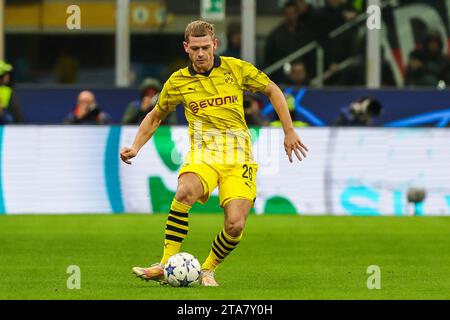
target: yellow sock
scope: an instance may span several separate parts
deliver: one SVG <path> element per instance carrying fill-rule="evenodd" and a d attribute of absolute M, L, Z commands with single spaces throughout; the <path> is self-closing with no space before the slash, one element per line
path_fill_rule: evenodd
<path fill-rule="evenodd" d="M 175 254 L 179 252 L 181 247 L 181 243 L 186 237 L 189 229 L 188 224 L 188 213 L 191 208 L 191 206 L 178 201 L 174 198 L 171 205 L 169 215 L 166 223 L 165 236 L 163 256 L 161 260 L 161 263 L 165 264 L 170 257 Z"/>
<path fill-rule="evenodd" d="M 237 247 L 242 237 L 242 234 L 236 237 L 233 237 L 225 232 L 224 228 L 216 237 L 213 242 L 211 250 L 209 255 L 206 260 L 202 265 L 202 269 L 215 270 L 224 259 L 230 254 L 233 249 Z"/>

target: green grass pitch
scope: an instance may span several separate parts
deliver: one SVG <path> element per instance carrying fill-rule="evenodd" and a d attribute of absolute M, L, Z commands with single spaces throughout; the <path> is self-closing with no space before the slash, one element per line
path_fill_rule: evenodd
<path fill-rule="evenodd" d="M 450 217 L 321 217 L 281 215 L 250 216 L 242 242 L 218 270 L 217 278 L 221 286 L 217 288 L 173 288 L 139 280 L 131 274 L 131 266 L 145 265 L 158 261 L 162 250 L 163 231 L 166 215 L 80 215 L 0 216 L 0 299 L 450 299 Z M 211 241 L 222 226 L 223 215 L 192 214 L 190 218 L 190 233 L 181 250 L 194 254 L 202 262 L 209 253 Z M 68 290 L 65 284 L 70 275 L 65 272 L 69 265 L 78 265 L 81 269 L 81 290 Z M 378 265 L 381 270 L 381 290 L 368 290 L 366 269 L 370 265 Z"/>

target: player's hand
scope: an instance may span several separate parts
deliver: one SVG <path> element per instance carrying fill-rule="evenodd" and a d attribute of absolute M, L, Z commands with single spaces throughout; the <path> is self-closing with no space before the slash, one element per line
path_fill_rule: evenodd
<path fill-rule="evenodd" d="M 302 161 L 302 157 L 300 156 L 300 152 L 304 158 L 305 156 L 306 158 L 306 153 L 308 149 L 301 141 L 294 129 L 291 129 L 286 133 L 284 143 L 285 150 L 290 162 L 292 163 L 293 162 L 292 157 L 292 152 L 293 150 L 295 154 L 299 161 Z"/>
<path fill-rule="evenodd" d="M 131 163 L 130 159 L 134 158 L 137 154 L 137 151 L 134 149 L 125 147 L 121 149 L 120 154 L 121 160 L 127 164 L 131 164 Z"/>

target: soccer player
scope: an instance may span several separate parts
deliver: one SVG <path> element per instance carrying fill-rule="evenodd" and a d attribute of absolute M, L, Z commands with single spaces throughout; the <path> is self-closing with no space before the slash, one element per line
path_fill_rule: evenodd
<path fill-rule="evenodd" d="M 195 202 L 205 203 L 215 188 L 219 186 L 219 200 L 225 216 L 224 227 L 217 235 L 213 241 L 210 253 L 203 265 L 200 277 L 202 286 L 218 286 L 215 277 L 215 270 L 240 242 L 247 217 L 256 197 L 256 183 L 257 163 L 253 160 L 249 130 L 245 122 L 243 106 L 243 91 L 262 92 L 268 96 L 278 115 L 284 131 L 284 147 L 290 162 L 293 161 L 292 151 L 300 161 L 306 156 L 307 147 L 302 143 L 293 127 L 286 100 L 280 88 L 263 73 L 250 63 L 235 58 L 215 56 L 218 43 L 213 25 L 204 21 L 193 21 L 186 26 L 184 48 L 191 61 L 190 65 L 173 73 L 164 85 L 155 108 L 149 112 L 140 125 L 131 148 L 121 148 L 120 157 L 128 165 L 146 142 L 151 138 L 161 122 L 180 102 L 184 105 L 186 117 L 189 123 L 190 149 L 180 170 L 176 194 L 172 202 L 166 225 L 162 260 L 148 268 L 134 267 L 133 272 L 142 279 L 164 282 L 164 265 L 171 256 L 179 252 L 182 241 L 186 238 L 189 228 L 189 211 Z"/>

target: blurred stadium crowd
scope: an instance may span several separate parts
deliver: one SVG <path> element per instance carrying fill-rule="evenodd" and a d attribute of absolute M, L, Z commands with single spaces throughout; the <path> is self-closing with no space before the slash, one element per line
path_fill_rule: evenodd
<path fill-rule="evenodd" d="M 269 34 L 266 41 L 264 66 L 270 65 L 314 40 L 319 42 L 324 49 L 324 67 L 333 75 L 326 80 L 325 85 L 334 86 L 363 86 L 367 83 L 365 77 L 366 59 L 366 40 L 365 35 L 359 36 L 353 32 L 345 32 L 334 38 L 329 37 L 330 33 L 346 23 L 350 22 L 365 11 L 366 6 L 364 1 L 327 0 L 324 7 L 315 8 L 305 0 L 294 0 L 285 2 L 283 9 L 283 22 Z M 445 84 L 450 83 L 450 57 L 443 52 L 444 47 L 439 32 L 431 30 L 410 54 L 404 81 L 406 86 L 420 86 L 437 87 L 442 80 Z M 315 74 L 315 55 L 311 53 L 299 60 L 292 62 L 290 70 L 287 74 L 280 73 L 271 77 L 283 84 L 298 86 L 306 86 L 311 85 L 310 80 Z M 382 86 L 395 86 L 393 75 L 386 61 L 382 62 Z M 355 57 L 354 63 L 347 67 L 340 69 L 339 65 L 350 57 Z"/>
<path fill-rule="evenodd" d="M 314 2 L 305 0 L 278 1 L 281 18 L 280 24 L 267 34 L 262 55 L 257 64 L 262 70 L 313 41 L 317 41 L 324 49 L 323 65 L 328 75 L 324 82 L 324 86 L 364 86 L 366 82 L 366 38 L 350 29 L 335 37 L 330 37 L 330 32 L 356 19 L 359 15 L 365 14 L 366 0 L 325 0 L 322 5 L 313 5 Z M 410 53 L 404 72 L 404 86 L 412 87 L 446 88 L 450 80 L 450 58 L 444 51 L 442 39 L 437 31 L 429 30 Z M 139 96 L 124 107 L 122 124 L 138 124 L 154 106 L 165 79 L 177 68 L 187 64 L 186 56 L 179 47 L 171 63 L 161 63 L 157 69 L 165 69 L 165 72 L 151 72 L 135 78 L 134 85 L 139 87 Z M 26 59 L 16 59 L 12 53 L 12 62 L 0 61 L 0 124 L 23 123 L 24 116 L 21 110 L 19 101 L 14 93 L 14 82 L 33 83 L 33 78 L 27 67 Z M 273 80 L 283 86 L 304 87 L 314 87 L 315 83 L 317 58 L 313 51 L 294 61 L 270 75 Z M 95 86 L 90 90 L 81 91 L 76 102 L 72 102 L 75 106 L 61 122 L 68 124 L 111 124 L 111 117 L 97 105 L 95 97 Z M 53 62 L 53 72 L 59 84 L 85 84 L 78 79 L 79 66 L 86 57 L 75 54 L 76 49 L 70 45 L 61 47 L 57 57 Z M 376 99 L 363 97 L 349 105 L 347 121 L 341 117 L 335 123 L 341 125 L 351 124 L 370 125 L 370 117 L 375 116 L 381 111 L 382 107 Z M 269 121 L 260 113 L 263 103 L 259 96 L 246 93 L 244 102 L 246 117 L 249 125 L 276 125 L 276 121 Z M 241 25 L 237 22 L 232 22 L 227 25 L 226 46 L 221 48 L 219 55 L 241 57 Z M 383 61 L 382 65 L 381 80 L 382 86 L 395 86 L 394 76 L 387 62 Z M 90 58 L 96 61 L 103 58 L 95 53 L 90 43 Z M 143 50 L 146 54 L 154 43 L 141 42 Z M 363 110 L 363 116 L 359 120 L 355 120 L 355 110 Z M 164 124 L 176 124 L 176 117 L 169 117 Z M 341 66 L 351 56 L 352 63 Z M 175 38 L 175 43 L 180 44 L 180 38 Z M 298 126 L 308 125 L 297 121 Z"/>
<path fill-rule="evenodd" d="M 90 90 L 82 90 L 78 95 L 72 110 L 62 119 L 62 123 L 74 125 L 81 124 L 95 125 L 114 124 L 112 117 L 99 106 L 94 92 Z M 143 80 L 139 88 L 139 97 L 135 100 L 129 102 L 124 108 L 124 112 L 121 120 L 121 124 L 139 124 L 154 107 L 158 99 L 159 94 L 162 89 L 162 84 L 158 79 L 148 77 Z M 0 60 L 0 125 L 9 124 L 25 124 L 23 113 L 12 86 L 11 79 L 12 65 Z M 377 99 L 370 97 L 362 97 L 342 110 L 340 115 L 334 124 L 344 125 L 367 126 L 371 124 L 372 118 L 378 116 L 382 110 L 381 104 Z M 250 126 L 270 126 L 279 127 L 280 123 L 278 117 L 272 118 L 266 116 L 261 112 L 264 105 L 261 95 L 245 91 L 243 104 L 246 122 Z M 307 127 L 308 123 L 298 120 L 296 116 L 292 95 L 286 95 L 287 100 L 294 126 L 299 127 Z M 178 125 L 176 113 L 172 112 L 164 121 L 162 125 Z"/>

